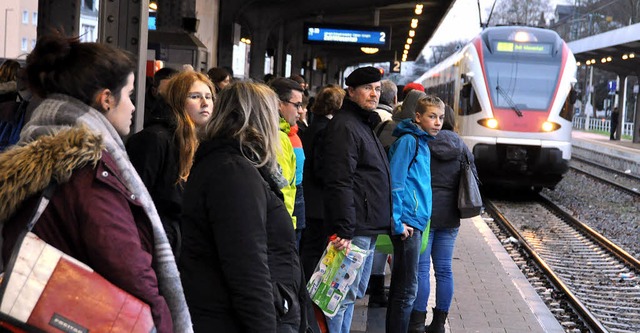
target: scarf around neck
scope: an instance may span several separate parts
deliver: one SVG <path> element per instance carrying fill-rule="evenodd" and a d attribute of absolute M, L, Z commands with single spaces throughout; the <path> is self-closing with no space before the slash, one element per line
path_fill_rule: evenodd
<path fill-rule="evenodd" d="M 115 161 L 126 187 L 138 198 L 151 223 L 154 237 L 154 248 L 155 270 L 157 275 L 160 293 L 165 299 L 171 312 L 175 332 L 193 332 L 190 316 L 184 295 L 177 266 L 162 224 L 150 195 L 134 167 L 130 162 L 123 142 L 119 135 L 109 121 L 100 112 L 80 101 L 70 96 L 58 94 L 51 94 L 36 109 L 32 118 L 24 127 L 21 133 L 19 145 L 32 141 L 43 135 L 50 135 L 71 127 L 83 125 L 93 131 L 102 135 L 104 146 Z"/>

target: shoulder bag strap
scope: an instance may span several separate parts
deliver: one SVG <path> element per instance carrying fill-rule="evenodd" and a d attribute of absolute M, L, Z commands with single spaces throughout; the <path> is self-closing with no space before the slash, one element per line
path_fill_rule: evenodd
<path fill-rule="evenodd" d="M 42 193 L 38 202 L 36 208 L 32 214 L 26 227 L 26 231 L 29 232 L 31 231 L 42 214 L 46 208 L 48 204 L 57 185 L 56 181 L 51 181 Z"/>

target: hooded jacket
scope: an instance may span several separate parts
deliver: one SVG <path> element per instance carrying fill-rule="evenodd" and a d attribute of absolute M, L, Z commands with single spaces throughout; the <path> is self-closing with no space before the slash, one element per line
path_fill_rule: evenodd
<path fill-rule="evenodd" d="M 159 332 L 172 332 L 171 315 L 164 299 L 158 292 L 156 274 L 151 268 L 154 239 L 150 224 L 141 205 L 123 184 L 111 155 L 103 149 L 101 138 L 84 128 L 74 128 L 49 137 L 44 137 L 28 145 L 11 149 L 0 156 L 0 165 L 5 181 L 0 192 L 0 220 L 4 223 L 2 256 L 5 263 L 9 260 L 15 243 L 35 209 L 35 205 L 41 191 L 54 179 L 59 183 L 47 208 L 32 230 L 39 237 L 56 248 L 86 264 L 115 285 L 130 293 L 151 306 L 156 327 Z M 122 254 L 126 254 L 126 264 L 122 260 Z"/>
<path fill-rule="evenodd" d="M 179 262 L 186 294 L 193 317 L 196 331 L 205 332 L 276 332 L 276 325 L 295 318 L 287 317 L 300 313 L 296 296 L 304 287 L 296 246 L 293 226 L 282 201 L 280 191 L 263 169 L 258 169 L 243 156 L 237 139 L 218 138 L 201 142 L 195 157 L 192 171 L 185 187 L 183 224 L 184 246 Z M 291 312 L 283 314 L 283 299 L 287 300 Z"/>
<path fill-rule="evenodd" d="M 282 173 L 287 183 L 281 190 L 284 197 L 285 205 L 292 219 L 292 220 L 295 229 L 296 225 L 296 218 L 293 214 L 295 205 L 296 189 L 296 157 L 289 135 L 291 128 L 289 123 L 284 118 L 280 117 L 279 126 L 280 131 L 279 131 L 281 150 L 277 156 L 277 161 L 280 166 Z"/>
<path fill-rule="evenodd" d="M 402 103 L 396 106 L 392 114 L 391 120 L 383 122 L 376 129 L 376 133 L 383 146 L 387 149 L 393 144 L 396 138 L 393 134 L 398 123 L 405 119 L 415 119 L 417 101 L 427 95 L 425 93 L 417 90 L 412 90 L 407 95 Z"/>
<path fill-rule="evenodd" d="M 410 119 L 405 119 L 398 124 L 393 133 L 398 138 L 391 147 L 389 151 L 393 205 L 393 217 L 394 221 L 393 234 L 401 234 L 403 230 L 403 223 L 420 230 L 424 231 L 431 216 L 432 200 L 430 166 L 430 152 L 427 142 L 434 139 Z M 418 144 L 418 151 L 416 156 L 416 144 Z"/>
<path fill-rule="evenodd" d="M 471 167 L 474 173 L 477 174 L 473 155 L 466 146 L 462 140 L 455 132 L 448 130 L 443 130 L 438 133 L 434 140 L 430 140 L 428 144 L 431 152 L 431 175 L 432 179 L 431 183 L 433 196 L 433 208 L 431 220 L 431 228 L 456 228 L 460 226 L 460 213 L 457 206 L 458 190 L 461 169 L 462 149 L 471 163 Z"/>
<path fill-rule="evenodd" d="M 88 265 L 111 282 L 150 305 L 158 332 L 192 332 L 191 321 L 175 262 L 163 228 L 151 198 L 128 158 L 121 139 L 111 124 L 101 113 L 76 99 L 67 95 L 52 94 L 37 107 L 33 117 L 23 129 L 18 145 L 0 154 L 0 224 L 4 226 L 3 259 L 7 259 L 20 231 L 24 228 L 38 195 L 53 178 L 59 183 L 49 204 L 32 231 L 53 246 Z"/>
<path fill-rule="evenodd" d="M 154 202 L 173 251 L 176 257 L 179 253 L 180 233 L 180 217 L 182 204 L 183 184 L 177 183 L 179 176 L 179 150 L 175 135 L 175 119 L 169 106 L 160 96 L 152 116 L 143 130 L 131 136 L 126 143 L 126 149 L 132 163 L 149 192 Z"/>
<path fill-rule="evenodd" d="M 341 108 L 328 124 L 324 138 L 322 174 L 324 186 L 325 217 L 329 233 L 344 239 L 351 239 L 355 236 L 372 236 L 380 234 L 388 234 L 392 223 L 389 166 L 384 149 L 371 128 L 376 125 L 375 119 L 379 119 L 377 113 L 360 108 L 355 102 L 345 99 Z"/>

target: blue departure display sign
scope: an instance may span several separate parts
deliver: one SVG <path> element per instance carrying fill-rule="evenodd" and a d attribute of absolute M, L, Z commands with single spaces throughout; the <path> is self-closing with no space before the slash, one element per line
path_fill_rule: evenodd
<path fill-rule="evenodd" d="M 364 46 L 381 48 L 382 49 L 390 49 L 390 44 L 391 32 L 389 27 L 362 26 L 321 24 L 317 23 L 305 23 L 304 28 L 304 42 L 311 44 L 322 44 L 345 45 L 350 45 L 360 47 Z"/>

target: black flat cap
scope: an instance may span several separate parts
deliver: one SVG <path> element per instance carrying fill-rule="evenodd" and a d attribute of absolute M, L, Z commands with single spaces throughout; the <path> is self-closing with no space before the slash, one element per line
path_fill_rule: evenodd
<path fill-rule="evenodd" d="M 378 69 L 374 67 L 369 66 L 367 67 L 362 67 L 355 70 L 346 78 L 346 85 L 350 87 L 356 87 L 362 85 L 371 83 L 381 81 L 382 75 Z"/>

